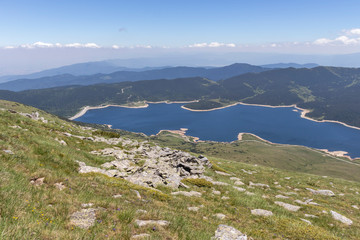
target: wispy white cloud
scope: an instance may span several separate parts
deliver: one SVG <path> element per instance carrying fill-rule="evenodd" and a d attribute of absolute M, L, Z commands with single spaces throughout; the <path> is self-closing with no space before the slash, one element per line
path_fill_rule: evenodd
<path fill-rule="evenodd" d="M 344 46 L 351 45 L 360 45 L 360 28 L 354 28 L 356 29 L 352 29 L 343 31 L 344 33 L 345 34 L 333 39 L 325 38 L 321 38 L 314 41 L 313 44 L 318 45 L 326 46 L 328 45 L 339 46 L 346 45 Z"/>
<path fill-rule="evenodd" d="M 59 43 L 47 43 L 39 41 L 31 44 L 23 44 L 16 46 L 8 46 L 4 47 L 4 49 L 8 49 L 25 48 L 29 49 L 38 48 L 100 48 L 102 47 L 94 43 L 84 43 L 86 44 L 78 43 L 61 44 Z"/>
<path fill-rule="evenodd" d="M 216 42 L 213 42 L 209 43 L 196 43 L 188 46 L 188 47 L 193 48 L 203 48 L 208 47 L 212 48 L 221 47 L 235 47 L 237 46 L 233 43 L 222 43 Z"/>

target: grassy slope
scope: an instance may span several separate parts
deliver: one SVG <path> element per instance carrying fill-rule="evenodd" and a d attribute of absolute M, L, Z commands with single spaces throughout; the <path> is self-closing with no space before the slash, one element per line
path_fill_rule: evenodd
<path fill-rule="evenodd" d="M 328 177 L 323 177 L 258 166 L 232 161 L 231 157 L 217 158 L 209 158 L 217 165 L 238 177 L 247 185 L 249 181 L 270 184 L 269 190 L 244 186 L 248 191 L 255 193 L 253 197 L 232 189 L 233 182 L 226 176 L 217 175 L 211 168 L 206 172 L 216 180 L 230 183 L 230 186 L 213 186 L 214 189 L 221 191 L 222 195 L 218 196 L 211 193 L 212 189 L 192 186 L 191 190 L 203 192 L 203 198 L 167 197 L 172 190 L 161 186 L 162 195 L 119 179 L 114 179 L 95 174 L 84 175 L 77 173 L 76 159 L 93 166 L 98 166 L 109 159 L 89 154 L 92 150 L 107 148 L 108 145 L 65 136 L 59 133 L 64 132 L 85 136 L 89 136 L 93 133 L 74 124 L 66 122 L 40 111 L 40 115 L 51 121 L 47 124 L 5 111 L 0 111 L 0 149 L 10 149 L 16 154 L 10 155 L 0 151 L 0 239 L 128 239 L 135 233 L 149 233 L 152 239 L 210 239 L 219 224 L 228 224 L 256 239 L 357 239 L 360 234 L 360 211 L 350 207 L 360 202 L 360 183 Z M 81 209 L 80 204 L 89 202 L 104 209 L 98 213 L 95 226 L 86 231 L 69 225 L 69 215 Z M 299 212 L 291 213 L 274 204 L 275 195 L 288 192 L 297 192 L 288 199 L 281 200 L 292 204 L 294 199 L 312 198 L 322 206 L 305 205 Z M 135 227 L 134 219 L 163 219 L 171 222 L 170 227 Z M 321 212 L 334 210 L 353 220 L 354 224 L 348 227 L 333 220 L 329 215 Z M 338 195 L 332 198 L 309 194 L 305 187 L 317 189 L 330 189 Z M 273 211 L 274 216 L 268 218 L 251 216 L 250 209 L 262 208 Z M 30 112 L 34 109 L 11 103 L 0 101 L 0 108 L 9 108 L 24 112 Z M 32 177 L 45 177 L 44 185 L 36 187 L 28 183 Z M 306 213 L 316 215 L 320 218 L 308 219 L 314 224 L 310 226 L 300 220 Z M 57 182 L 63 182 L 67 188 L 61 192 L 52 185 Z M 196 213 L 187 211 L 187 207 L 205 205 Z M 227 216 L 223 221 L 213 217 L 214 213 L 222 213 Z M 130 189 L 138 189 L 144 200 L 138 199 Z M 65 140 L 68 146 L 61 146 L 54 138 Z M 244 173 L 241 169 L 257 171 L 251 175 Z M 117 199 L 111 198 L 115 194 L 123 194 L 122 198 Z M 146 214 L 135 213 L 139 209 L 148 210 Z M 280 182 L 281 187 L 275 187 L 274 181 Z M 222 200 L 221 196 L 228 196 L 230 200 Z M 22 129 L 9 127 L 19 125 Z M 291 177 L 290 181 L 284 178 Z"/>

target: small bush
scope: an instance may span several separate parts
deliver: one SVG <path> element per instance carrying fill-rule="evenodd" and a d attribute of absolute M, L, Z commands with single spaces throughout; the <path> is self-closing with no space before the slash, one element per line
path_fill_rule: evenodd
<path fill-rule="evenodd" d="M 209 187 L 209 188 L 213 186 L 214 185 L 210 182 L 204 179 L 198 179 L 190 178 L 186 178 L 188 179 L 184 179 L 181 181 L 185 184 L 190 184 L 200 187 Z"/>
<path fill-rule="evenodd" d="M 120 136 L 120 134 L 115 132 L 109 131 L 97 130 L 95 131 L 91 134 L 105 137 L 114 138 L 119 138 Z"/>

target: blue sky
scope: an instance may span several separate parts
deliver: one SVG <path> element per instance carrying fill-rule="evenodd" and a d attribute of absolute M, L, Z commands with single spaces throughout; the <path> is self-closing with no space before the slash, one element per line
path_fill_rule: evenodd
<path fill-rule="evenodd" d="M 298 55 L 307 54 L 313 55 L 346 54 L 360 52 L 360 0 L 354 0 L 234 0 L 114 0 L 45 0 L 0 0 L 0 75 L 8 74 L 34 72 L 42 69 L 86 61 L 95 61 L 113 58 L 134 58 L 174 56 L 181 57 L 187 54 L 189 58 L 177 64 L 195 64 L 191 61 L 194 55 L 199 58 L 216 58 L 223 53 L 223 64 L 233 61 L 243 61 L 255 64 L 263 64 L 281 61 L 296 61 L 292 54 Z M 288 54 L 289 58 L 273 58 L 267 57 L 267 61 L 259 61 L 264 57 L 259 55 L 255 62 L 241 53 L 257 53 Z M 226 58 L 228 53 L 233 54 L 231 60 Z M 306 58 L 302 61 L 312 62 L 312 58 Z M 350 62 L 351 67 L 359 64 Z M 196 65 L 206 64 L 198 61 Z"/>
<path fill-rule="evenodd" d="M 184 0 L 135 0 L 127 1 L 115 0 L 99 1 L 89 0 L 85 1 L 81 0 L 72 1 L 64 0 L 32 0 L 2 0 L 0 4 L 0 30 L 1 34 L 0 46 L 28 44 L 36 42 L 55 43 L 95 43 L 101 46 L 111 46 L 115 44 L 121 46 L 156 46 L 181 47 L 199 43 L 209 43 L 213 42 L 241 44 L 260 44 L 269 43 L 314 41 L 320 38 L 335 39 L 345 30 L 360 28 L 360 1 L 356 0 L 335 1 L 331 0 L 272 0 L 254 0 L 250 1 L 234 0 L 215 1 L 211 0 L 192 1 Z"/>

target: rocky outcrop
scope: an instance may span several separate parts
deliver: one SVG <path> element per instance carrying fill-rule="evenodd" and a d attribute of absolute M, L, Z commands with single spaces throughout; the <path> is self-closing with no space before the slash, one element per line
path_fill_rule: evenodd
<path fill-rule="evenodd" d="M 293 212 L 298 211 L 301 207 L 286 203 L 277 201 L 274 203 L 276 204 L 286 209 L 286 210 L 293 211 Z"/>
<path fill-rule="evenodd" d="M 202 177 L 207 167 L 211 167 L 211 164 L 207 158 L 203 156 L 196 157 L 184 152 L 167 148 L 162 148 L 158 146 L 151 146 L 145 143 L 140 143 L 136 142 L 136 147 L 125 150 L 117 147 L 104 149 L 90 152 L 93 154 L 104 156 L 110 156 L 116 158 L 113 161 L 105 163 L 99 167 L 88 166 L 82 162 L 78 162 L 80 167 L 79 170 L 80 173 L 87 173 L 92 172 L 101 173 L 111 177 L 121 177 L 132 183 L 148 187 L 156 187 L 159 185 L 165 185 L 174 188 L 178 188 L 181 184 L 181 179 L 191 177 L 195 178 Z M 135 145 L 126 140 L 111 140 L 114 143 L 119 141 L 123 144 L 125 141 L 127 145 Z M 227 183 L 222 183 L 220 184 L 224 185 Z M 97 142 L 97 139 L 92 140 Z"/>
<path fill-rule="evenodd" d="M 135 224 L 140 227 L 146 226 L 148 225 L 152 225 L 167 226 L 171 223 L 170 222 L 163 220 L 135 220 Z"/>

